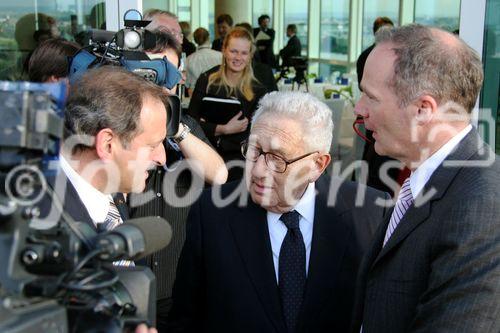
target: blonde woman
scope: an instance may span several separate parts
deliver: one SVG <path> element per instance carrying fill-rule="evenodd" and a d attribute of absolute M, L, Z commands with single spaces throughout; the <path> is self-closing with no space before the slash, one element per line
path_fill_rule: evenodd
<path fill-rule="evenodd" d="M 240 143 L 248 137 L 249 122 L 257 106 L 258 101 L 268 90 L 254 77 L 252 66 L 252 60 L 255 50 L 253 36 L 245 28 L 237 27 L 229 32 L 224 39 L 222 51 L 223 55 L 222 65 L 217 66 L 202 74 L 197 80 L 189 108 L 189 114 L 199 120 L 206 135 L 226 162 L 236 159 L 242 160 L 240 149 Z M 233 98 L 239 100 L 241 104 L 241 111 L 225 124 L 210 123 L 201 118 L 202 99 L 206 96 L 220 98 Z M 229 181 L 241 178 L 243 173 L 241 168 L 232 168 L 229 172 Z"/>

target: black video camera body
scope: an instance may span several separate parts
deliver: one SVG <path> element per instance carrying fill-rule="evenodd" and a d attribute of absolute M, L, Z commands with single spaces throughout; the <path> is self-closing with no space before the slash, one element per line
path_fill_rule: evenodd
<path fill-rule="evenodd" d="M 69 78 L 70 84 L 74 84 L 88 69 L 105 65 L 113 65 L 120 66 L 160 86 L 172 89 L 181 81 L 182 75 L 174 64 L 170 63 L 166 58 L 160 59 L 150 59 L 144 51 L 156 47 L 156 34 L 144 28 L 151 22 L 142 20 L 142 16 L 137 10 L 128 10 L 124 16 L 125 28 L 117 32 L 113 32 L 94 29 L 88 32 L 87 46 L 70 59 Z M 172 94 L 169 98 L 167 133 L 167 137 L 173 136 L 178 132 L 181 112 L 181 104 L 180 97 Z"/>
<path fill-rule="evenodd" d="M 50 84 L 37 84 L 22 82 L 0 82 L 0 112 L 5 119 L 0 124 L 0 175 L 3 185 L 0 191 L 0 306 L 0 333 L 52 331 L 63 332 L 86 332 L 90 331 L 121 332 L 124 326 L 147 322 L 154 323 L 156 294 L 154 274 L 147 267 L 135 267 L 119 269 L 102 259 L 107 255 L 113 261 L 118 255 L 110 256 L 106 249 L 124 249 L 120 253 L 122 259 L 133 259 L 140 254 L 158 249 L 145 248 L 154 230 L 164 227 L 163 222 L 143 230 L 144 221 L 136 221 L 137 226 L 125 224 L 122 229 L 99 235 L 86 224 L 75 223 L 64 211 L 61 203 L 48 186 L 40 170 L 51 163 L 58 152 L 58 141 L 62 136 L 62 114 L 59 105 L 66 89 L 64 83 Z M 41 203 L 47 197 L 60 211 L 57 215 L 47 218 L 48 228 L 35 228 L 34 223 L 41 214 Z"/>

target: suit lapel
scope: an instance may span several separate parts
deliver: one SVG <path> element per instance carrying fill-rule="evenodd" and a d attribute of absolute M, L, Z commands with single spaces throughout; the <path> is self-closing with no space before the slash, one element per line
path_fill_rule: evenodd
<path fill-rule="evenodd" d="M 315 212 L 312 241 L 308 274 L 302 309 L 299 319 L 299 326 L 298 331 L 302 331 L 309 326 L 309 322 L 315 318 L 315 314 L 319 312 L 323 304 L 332 295 L 326 292 L 336 283 L 336 279 L 339 275 L 338 272 L 342 264 L 342 260 L 349 237 L 351 231 L 347 225 L 342 223 L 337 209 L 333 208 L 328 209 L 327 205 L 328 183 L 323 176 L 316 184 L 317 195 L 315 205 Z"/>
<path fill-rule="evenodd" d="M 284 332 L 286 331 L 282 313 L 278 287 L 276 279 L 268 229 L 267 224 L 267 215 L 265 210 L 253 203 L 250 198 L 248 207 L 240 208 L 234 218 L 229 224 L 246 270 L 252 281 L 259 298 L 271 321 L 278 332 Z"/>
<path fill-rule="evenodd" d="M 462 166 L 476 153 L 484 149 L 485 145 L 479 137 L 475 129 L 472 129 L 449 156 L 445 160 L 443 164 L 437 168 L 421 192 L 415 199 L 414 206 L 410 207 L 387 243 L 382 249 L 375 260 L 374 265 L 408 236 L 415 228 L 429 217 L 431 210 L 432 202 L 442 198 L 450 185 Z M 447 163 L 449 166 L 442 166 Z M 486 154 L 489 150 L 484 150 Z M 462 162 L 461 164 L 454 162 Z M 385 235 L 385 228 L 383 234 Z"/>
<path fill-rule="evenodd" d="M 96 227 L 93 222 L 88 212 L 80 198 L 76 190 L 62 170 L 59 170 L 56 176 L 52 179 L 48 179 L 49 184 L 53 185 L 55 194 L 63 205 L 63 209 L 73 220 L 77 222 L 81 222 L 85 223 L 90 226 L 93 230 L 97 231 Z"/>

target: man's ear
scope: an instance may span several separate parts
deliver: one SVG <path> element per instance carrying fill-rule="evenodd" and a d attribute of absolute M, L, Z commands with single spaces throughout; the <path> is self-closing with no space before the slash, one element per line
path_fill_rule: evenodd
<path fill-rule="evenodd" d="M 438 109 L 438 104 L 436 100 L 432 96 L 428 95 L 424 95 L 419 97 L 416 103 L 417 110 L 416 111 L 416 120 L 419 125 L 423 125 L 429 123 L 437 115 Z"/>
<path fill-rule="evenodd" d="M 326 153 L 319 153 L 319 157 L 318 155 L 314 160 L 314 169 L 312 170 L 313 174 L 312 178 L 309 182 L 313 182 L 317 180 L 323 173 L 326 168 L 327 168 L 331 161 L 331 157 L 330 154 Z"/>
<path fill-rule="evenodd" d="M 95 142 L 96 152 L 99 158 L 104 161 L 107 160 L 112 159 L 113 140 L 116 136 L 110 128 L 104 128 L 99 131 L 96 136 Z"/>

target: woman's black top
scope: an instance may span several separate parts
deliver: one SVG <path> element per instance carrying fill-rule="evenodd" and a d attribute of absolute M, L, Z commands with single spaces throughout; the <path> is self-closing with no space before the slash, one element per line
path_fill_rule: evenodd
<path fill-rule="evenodd" d="M 236 95 L 230 96 L 226 88 L 218 89 L 217 86 L 212 85 L 207 89 L 209 76 L 213 73 L 219 70 L 219 65 L 202 74 L 199 78 L 196 83 L 189 107 L 188 114 L 198 120 L 201 118 L 200 113 L 202 106 L 202 101 L 203 97 L 229 98 L 237 98 L 241 103 L 243 115 L 251 120 L 261 97 L 267 93 L 268 89 L 258 81 L 253 81 L 254 98 L 249 101 L 242 95 L 238 93 Z M 244 132 L 227 135 L 215 136 L 215 129 L 218 124 L 200 121 L 200 123 L 207 137 L 218 152 L 226 162 L 236 159 L 243 160 L 240 150 L 241 141 L 248 139 L 250 124 Z M 242 175 L 241 171 L 237 172 L 238 176 L 231 170 L 229 170 L 229 179 L 233 180 L 238 178 Z"/>

